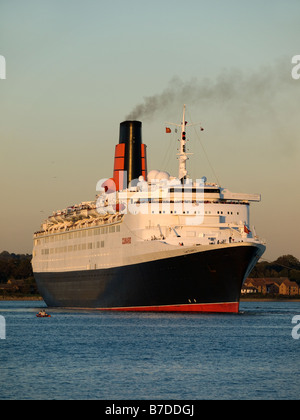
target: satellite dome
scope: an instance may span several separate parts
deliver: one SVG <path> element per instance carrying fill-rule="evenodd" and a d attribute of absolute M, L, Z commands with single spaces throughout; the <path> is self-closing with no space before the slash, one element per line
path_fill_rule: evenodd
<path fill-rule="evenodd" d="M 170 178 L 170 174 L 166 172 L 162 171 L 158 173 L 157 178 L 157 179 L 162 180 L 168 180 Z"/>
<path fill-rule="evenodd" d="M 158 170 L 151 170 L 148 174 L 148 178 L 147 176 L 148 182 L 150 182 L 154 179 L 157 179 L 157 174 L 158 176 L 159 172 Z"/>
<path fill-rule="evenodd" d="M 148 173 L 148 182 L 151 182 L 153 180 L 169 180 L 170 176 L 170 174 L 164 171 L 154 170 L 153 170 Z"/>

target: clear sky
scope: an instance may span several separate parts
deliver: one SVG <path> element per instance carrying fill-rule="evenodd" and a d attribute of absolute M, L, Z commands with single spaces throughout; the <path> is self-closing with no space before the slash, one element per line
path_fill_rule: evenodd
<path fill-rule="evenodd" d="M 141 110 L 139 117 L 143 124 L 143 140 L 148 145 L 148 169 L 164 169 L 177 176 L 176 137 L 165 135 L 165 121 L 179 122 L 183 103 L 187 104 L 188 120 L 202 123 L 205 129 L 200 138 L 214 170 L 210 167 L 193 130 L 189 133 L 191 151 L 195 153 L 188 164 L 193 179 L 205 175 L 212 181 L 219 180 L 222 185 L 235 192 L 262 193 L 262 203 L 252 205 L 252 221 L 258 234 L 268 241 L 266 258 L 273 259 L 288 252 L 300 259 L 299 197 L 300 121 L 300 80 L 292 80 L 292 56 L 300 54 L 300 0 L 187 0 L 183 2 L 172 0 L 109 0 L 0 0 L 0 55 L 5 56 L 7 80 L 0 80 L 0 137 L 1 141 L 0 170 L 1 203 L 0 212 L 0 251 L 32 253 L 32 233 L 39 229 L 41 222 L 53 211 L 83 201 L 92 200 L 96 193 L 96 184 L 99 179 L 112 176 L 114 148 L 118 141 L 119 123 L 139 105 Z"/>

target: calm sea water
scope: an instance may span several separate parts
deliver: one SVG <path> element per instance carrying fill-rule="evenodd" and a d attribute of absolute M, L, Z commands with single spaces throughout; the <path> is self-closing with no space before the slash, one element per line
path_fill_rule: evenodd
<path fill-rule="evenodd" d="M 48 310 L 53 317 L 49 319 L 38 319 L 35 315 L 44 304 L 40 302 L 0 302 L 0 315 L 4 316 L 6 323 L 6 340 L 0 340 L 0 399 L 46 399 L 161 400 L 238 399 L 300 399 L 300 340 L 292 339 L 292 318 L 300 313 L 300 302 L 247 302 L 241 304 L 241 315 L 169 314 L 152 314 L 89 312 L 53 309 Z"/>

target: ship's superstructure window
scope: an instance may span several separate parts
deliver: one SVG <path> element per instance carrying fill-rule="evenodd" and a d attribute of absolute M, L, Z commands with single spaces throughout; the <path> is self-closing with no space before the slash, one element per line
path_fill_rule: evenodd
<path fill-rule="evenodd" d="M 80 243 L 78 244 L 65 246 L 61 247 L 51 248 L 45 248 L 41 249 L 41 251 L 36 250 L 34 251 L 35 257 L 40 251 L 41 255 L 45 256 L 64 253 L 69 253 L 95 249 L 104 248 L 105 244 L 105 241 L 98 241 L 96 242 Z"/>
<path fill-rule="evenodd" d="M 93 229 L 84 230 L 80 230 L 73 232 L 69 232 L 58 234 L 54 234 L 51 236 L 47 236 L 34 239 L 34 246 L 40 246 L 45 244 L 71 240 L 73 239 L 77 239 L 95 236 L 102 235 L 110 233 L 120 232 L 121 230 L 120 225 L 115 225 L 113 226 L 104 227 Z"/>
<path fill-rule="evenodd" d="M 34 245 L 37 247 L 34 251 L 34 256 L 39 255 L 39 254 L 45 256 L 84 251 L 88 250 L 104 248 L 105 246 L 105 240 L 92 242 L 90 241 L 93 236 L 96 238 L 102 235 L 113 234 L 121 231 L 121 225 L 115 225 L 113 226 L 106 226 L 99 228 L 92 229 L 73 232 L 69 232 L 46 237 L 44 238 L 39 238 L 34 240 Z M 42 247 L 50 243 L 56 243 L 61 242 L 67 244 L 64 246 L 38 249 Z M 82 243 L 80 243 L 83 238 L 83 241 L 87 237 L 89 241 Z M 73 244 L 69 242 L 71 240 Z"/>

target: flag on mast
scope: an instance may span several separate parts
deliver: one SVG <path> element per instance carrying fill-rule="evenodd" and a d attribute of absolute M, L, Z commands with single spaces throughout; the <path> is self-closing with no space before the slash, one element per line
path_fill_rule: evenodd
<path fill-rule="evenodd" d="M 247 234 L 251 233 L 251 232 L 245 224 L 244 226 L 244 232 Z"/>

